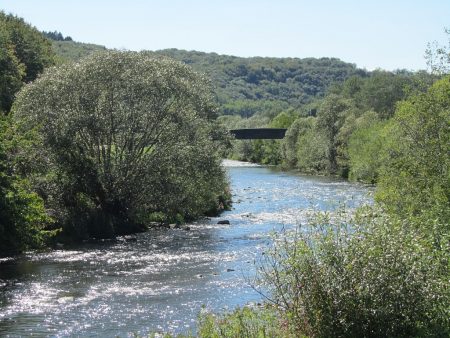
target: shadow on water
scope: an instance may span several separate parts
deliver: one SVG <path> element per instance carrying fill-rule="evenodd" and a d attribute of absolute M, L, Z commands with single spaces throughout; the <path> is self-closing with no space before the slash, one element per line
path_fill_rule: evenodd
<path fill-rule="evenodd" d="M 260 296 L 247 284 L 245 276 L 251 278 L 254 272 L 253 262 L 270 241 L 270 233 L 285 227 L 293 226 L 304 218 L 311 209 L 328 210 L 336 208 L 341 202 L 353 207 L 369 200 L 366 187 L 324 178 L 306 177 L 274 171 L 261 167 L 228 167 L 233 195 L 233 210 L 225 212 L 221 217 L 190 224 L 191 231 L 160 229 L 136 235 L 136 242 L 119 241 L 112 243 L 90 243 L 77 247 L 36 254 L 28 254 L 13 260 L 0 261 L 0 335 L 22 336 L 31 334 L 58 336 L 126 336 L 132 333 L 144 334 L 150 331 L 167 330 L 174 332 L 188 331 L 195 328 L 196 318 L 203 305 L 214 311 L 260 301 Z M 219 219 L 228 219 L 231 225 L 220 225 L 216 224 Z"/>

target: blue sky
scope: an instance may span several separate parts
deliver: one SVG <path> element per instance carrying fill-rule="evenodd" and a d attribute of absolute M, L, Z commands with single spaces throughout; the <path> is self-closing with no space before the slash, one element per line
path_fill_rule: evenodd
<path fill-rule="evenodd" d="M 424 53 L 428 42 L 437 40 L 444 44 L 446 38 L 444 27 L 450 28 L 450 0 L 380 0 L 376 1 L 354 0 L 297 0 L 208 0 L 169 0 L 161 1 L 129 0 L 125 1 L 111 0 L 0 0 L 0 9 L 18 15 L 41 30 L 61 31 L 65 35 L 70 35 L 77 41 L 100 44 L 112 48 L 133 50 L 175 48 L 241 56 L 306 57 L 336 57 L 370 70 L 377 68 L 418 70 L 426 68 Z"/>

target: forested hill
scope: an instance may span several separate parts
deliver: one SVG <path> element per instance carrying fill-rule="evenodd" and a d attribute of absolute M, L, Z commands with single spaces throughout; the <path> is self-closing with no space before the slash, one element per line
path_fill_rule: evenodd
<path fill-rule="evenodd" d="M 69 61 L 76 61 L 95 52 L 101 51 L 105 51 L 108 49 L 105 47 L 100 45 L 85 43 L 75 42 L 71 40 L 52 39 L 52 47 L 55 53 L 58 57 L 58 61 L 62 63 Z"/>
<path fill-rule="evenodd" d="M 366 76 L 366 71 L 357 68 L 354 64 L 347 63 L 335 58 L 307 58 L 303 59 L 295 58 L 279 58 L 255 57 L 247 58 L 192 51 L 172 49 L 167 49 L 148 53 L 156 55 L 164 55 L 183 62 L 191 66 L 197 71 L 205 73 L 211 78 L 222 114 L 237 114 L 247 118 L 258 112 L 268 114 L 273 116 L 280 112 L 289 108 L 297 108 L 312 101 L 315 97 L 322 97 L 331 84 L 342 82 L 349 77 L 356 74 Z M 96 51 L 105 50 L 103 46 L 67 41 L 53 41 L 53 47 L 56 54 L 63 60 L 75 60 Z"/>
<path fill-rule="evenodd" d="M 215 87 L 218 100 L 223 108 L 223 113 L 228 114 L 239 113 L 244 116 L 254 115 L 255 111 L 263 108 L 290 107 L 296 107 L 309 102 L 315 97 L 322 96 L 330 85 L 337 82 L 342 82 L 351 75 L 359 74 L 364 75 L 364 71 L 357 69 L 355 65 L 347 63 L 335 58 L 322 58 L 318 59 L 312 58 L 301 59 L 297 58 L 271 58 L 255 57 L 247 58 L 192 51 L 188 51 L 173 49 L 168 49 L 155 52 L 153 53 L 165 55 L 190 65 L 196 70 L 207 73 L 211 78 Z M 255 107 L 255 101 L 259 102 Z"/>

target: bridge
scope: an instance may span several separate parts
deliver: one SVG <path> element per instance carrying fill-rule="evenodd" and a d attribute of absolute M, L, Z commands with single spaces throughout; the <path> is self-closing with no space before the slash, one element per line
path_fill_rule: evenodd
<path fill-rule="evenodd" d="M 287 129 L 275 128 L 256 128 L 252 129 L 236 129 L 228 131 L 237 139 L 245 140 L 258 139 L 284 139 L 285 135 Z"/>

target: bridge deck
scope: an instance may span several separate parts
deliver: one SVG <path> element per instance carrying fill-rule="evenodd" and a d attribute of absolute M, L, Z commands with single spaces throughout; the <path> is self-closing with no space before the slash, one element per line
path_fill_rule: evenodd
<path fill-rule="evenodd" d="M 230 130 L 230 134 L 234 135 L 235 139 L 242 139 L 246 140 L 255 139 L 284 139 L 285 135 L 287 129 L 275 128 L 256 128 L 254 129 L 238 129 Z"/>

